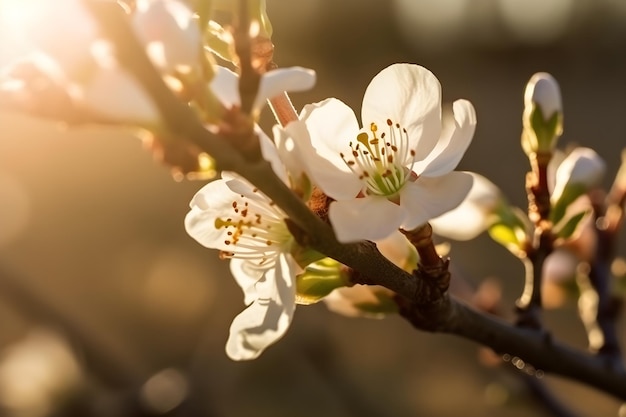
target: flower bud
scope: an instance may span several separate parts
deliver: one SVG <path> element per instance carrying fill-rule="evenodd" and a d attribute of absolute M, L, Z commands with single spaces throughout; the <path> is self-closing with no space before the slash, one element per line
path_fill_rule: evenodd
<path fill-rule="evenodd" d="M 528 155 L 535 153 L 550 153 L 555 146 L 558 138 L 562 133 L 562 122 L 563 116 L 561 95 L 558 83 L 549 73 L 541 72 L 533 75 L 527 84 L 524 96 L 524 113 L 523 117 L 524 131 L 522 135 L 522 144 L 525 151 Z"/>
<path fill-rule="evenodd" d="M 330 258 L 325 258 L 307 266 L 304 271 L 296 277 L 296 303 L 306 305 L 316 303 L 328 295 L 336 289 L 348 285 L 349 281 L 349 277 L 340 263 Z"/>
<path fill-rule="evenodd" d="M 541 108 L 543 119 L 548 120 L 557 112 L 562 112 L 562 103 L 559 85 L 552 75 L 544 72 L 540 72 L 533 75 L 527 84 L 524 97 L 525 108 L 532 107 L 533 104 Z"/>
<path fill-rule="evenodd" d="M 571 152 L 558 167 L 556 173 L 556 179 L 554 189 L 551 195 L 551 200 L 553 207 L 551 214 L 551 219 L 555 224 L 562 219 L 568 206 L 579 197 L 587 192 L 592 188 L 598 185 L 603 178 L 606 168 L 606 164 L 598 154 L 593 150 L 589 148 L 580 147 Z"/>

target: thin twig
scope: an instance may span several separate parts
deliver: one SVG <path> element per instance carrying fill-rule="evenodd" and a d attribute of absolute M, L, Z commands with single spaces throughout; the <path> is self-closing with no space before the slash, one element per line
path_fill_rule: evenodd
<path fill-rule="evenodd" d="M 260 74 L 253 68 L 252 43 L 250 36 L 251 22 L 249 10 L 249 0 L 238 0 L 238 11 L 234 33 L 235 47 L 238 58 L 238 67 L 240 75 L 239 89 L 241 100 L 241 110 L 246 114 L 250 114 L 258 89 L 260 81 Z"/>
<path fill-rule="evenodd" d="M 527 249 L 527 257 L 524 261 L 525 271 L 525 284 L 522 296 L 518 300 L 516 304 L 518 316 L 517 324 L 522 327 L 542 328 L 540 315 L 542 306 L 541 286 L 543 275 L 543 265 L 548 255 L 553 251 L 553 240 L 551 236 L 551 225 L 549 218 L 551 209 L 550 196 L 547 177 L 548 173 L 548 165 L 552 157 L 552 153 L 542 153 L 540 154 L 530 154 L 531 170 L 528 174 L 526 180 L 526 186 L 529 206 L 528 211 L 529 218 L 535 225 L 533 240 Z"/>
<path fill-rule="evenodd" d="M 610 191 L 606 197 L 600 192 L 591 193 L 592 204 L 594 212 L 594 229 L 597 239 L 595 255 L 588 272 L 588 283 L 590 287 L 586 291 L 595 291 L 595 295 L 587 296 L 587 311 L 581 311 L 581 316 L 588 330 L 590 348 L 613 362 L 613 366 L 622 368 L 621 351 L 619 344 L 619 339 L 615 325 L 617 316 L 620 310 L 620 301 L 613 296 L 611 292 L 613 277 L 611 270 L 611 265 L 616 255 L 617 238 L 623 222 L 624 212 L 624 203 L 626 199 L 626 158 L 624 158 Z M 581 297 L 586 293 L 582 292 Z"/>

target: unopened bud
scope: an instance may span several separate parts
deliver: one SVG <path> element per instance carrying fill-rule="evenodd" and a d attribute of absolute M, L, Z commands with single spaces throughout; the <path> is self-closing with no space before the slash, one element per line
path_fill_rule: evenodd
<path fill-rule="evenodd" d="M 336 289 L 346 286 L 349 282 L 349 278 L 342 264 L 330 258 L 325 258 L 307 266 L 302 274 L 298 275 L 296 279 L 296 303 L 306 305 L 316 303 L 328 295 Z"/>
<path fill-rule="evenodd" d="M 524 113 L 523 117 L 524 129 L 522 136 L 523 148 L 527 154 L 540 153 L 549 153 L 555 148 L 557 138 L 562 134 L 562 122 L 563 116 L 561 95 L 558 83 L 549 73 L 541 72 L 533 75 L 527 84 L 524 96 Z"/>
<path fill-rule="evenodd" d="M 606 168 L 606 164 L 598 154 L 593 150 L 589 148 L 580 147 L 571 152 L 559 166 L 556 172 L 556 180 L 554 189 L 551 195 L 551 200 L 553 207 L 551 215 L 551 220 L 555 223 L 562 219 L 568 206 L 579 197 L 587 192 L 593 187 L 597 186 L 603 178 Z"/>
<path fill-rule="evenodd" d="M 551 75 L 545 72 L 541 72 L 533 75 L 527 84 L 524 97 L 524 103 L 526 108 L 530 107 L 534 104 L 540 107 L 543 115 L 544 120 L 548 120 L 557 112 L 562 112 L 562 103 L 559 85 L 555 78 Z"/>

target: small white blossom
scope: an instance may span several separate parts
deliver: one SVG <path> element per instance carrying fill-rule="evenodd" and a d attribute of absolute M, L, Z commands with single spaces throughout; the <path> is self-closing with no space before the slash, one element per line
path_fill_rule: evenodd
<path fill-rule="evenodd" d="M 293 123 L 305 123 L 307 129 L 298 129 L 299 133 L 293 142 L 306 162 L 311 179 L 329 196 L 335 200 L 329 207 L 329 217 L 338 239 L 343 242 L 382 239 L 401 227 L 409 231 L 455 207 L 461 202 L 471 187 L 472 178 L 468 174 L 452 171 L 459 162 L 472 139 L 476 123 L 474 108 L 467 100 L 457 100 L 453 105 L 453 111 L 442 115 L 440 85 L 435 76 L 425 68 L 409 64 L 395 64 L 383 70 L 372 80 L 365 93 L 362 109 L 363 126 L 361 130 L 352 110 L 339 100 L 331 99 L 305 107 L 301 115 L 301 120 Z"/>
<path fill-rule="evenodd" d="M 284 222 L 285 214 L 253 186 L 241 178 L 224 173 L 224 178 L 212 182 L 203 187 L 193 198 L 190 211 L 185 220 L 186 231 L 205 247 L 221 250 L 222 258 L 231 259 L 231 272 L 244 293 L 244 301 L 248 307 L 234 319 L 230 329 L 230 335 L 226 348 L 228 356 L 236 360 L 254 359 L 268 346 L 278 340 L 288 330 L 295 308 L 295 276 L 300 270 L 290 254 L 293 239 Z"/>
<path fill-rule="evenodd" d="M 230 329 L 230 336 L 226 346 L 227 355 L 235 360 L 247 360 L 256 358 L 270 345 L 274 343 L 284 335 L 290 325 L 296 305 L 296 275 L 302 271 L 291 254 L 295 243 L 285 223 L 286 214 L 254 186 L 233 173 L 223 172 L 222 178 L 205 185 L 192 199 L 190 212 L 186 215 L 185 224 L 187 232 L 203 246 L 220 250 L 222 259 L 231 259 L 230 268 L 234 278 L 244 292 L 244 303 L 249 306 L 234 319 Z M 286 181 L 287 175 L 269 138 L 257 129 L 264 157 L 268 160 L 280 178 Z"/>

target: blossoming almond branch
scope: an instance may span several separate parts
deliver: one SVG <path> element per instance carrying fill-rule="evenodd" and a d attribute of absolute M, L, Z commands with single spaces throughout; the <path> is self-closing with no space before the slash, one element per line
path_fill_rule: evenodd
<path fill-rule="evenodd" d="M 578 352 L 553 340 L 545 331 L 517 327 L 469 309 L 447 294 L 448 266 L 436 253 L 427 222 L 460 205 L 470 195 L 475 176 L 453 171 L 472 139 L 476 121 L 474 110 L 468 100 L 455 101 L 450 112 L 442 112 L 439 81 L 428 70 L 413 64 L 396 64 L 385 69 L 373 79 L 365 93 L 361 116 L 364 126 L 360 128 L 351 109 L 333 98 L 305 107 L 299 119 L 275 129 L 273 144 L 255 124 L 261 104 L 285 90 L 297 91 L 312 87 L 313 73 L 297 68 L 264 72 L 267 62 L 254 66 L 253 47 L 243 34 L 272 35 L 262 16 L 256 20 L 257 27 L 252 33 L 245 1 L 240 2 L 234 31 L 234 58 L 246 67 L 239 76 L 208 61 L 194 28 L 195 18 L 183 4 L 172 0 L 140 2 L 137 7 L 140 16 L 149 12 L 169 23 L 174 35 L 165 37 L 142 36 L 142 29 L 155 22 L 148 20 L 132 28 L 126 16 L 112 2 L 67 2 L 90 11 L 99 32 L 109 43 L 102 56 L 130 75 L 157 110 L 156 123 L 147 126 L 169 154 L 194 156 L 205 153 L 213 157 L 218 169 L 235 172 L 205 186 L 194 198 L 185 227 L 203 245 L 220 250 L 244 292 L 246 308 L 233 322 L 226 351 L 235 359 L 253 359 L 287 330 L 297 301 L 306 304 L 324 299 L 347 303 L 358 313 L 382 306 L 397 310 L 419 329 L 462 335 L 492 348 L 497 352 L 518 356 L 536 367 L 584 382 L 626 400 L 626 375 L 620 367 L 606 367 L 603 358 Z M 490 208 L 491 219 L 480 223 L 499 241 L 524 260 L 535 245 L 536 230 L 545 230 L 551 241 L 571 239 L 586 213 L 567 213 L 570 203 L 589 189 L 590 170 L 577 178 L 575 167 L 589 167 L 582 154 L 558 192 L 547 189 L 547 159 L 536 158 L 552 151 L 555 136 L 560 134 L 561 109 L 549 107 L 550 91 L 542 87 L 529 96 L 523 141 L 530 158 L 538 161 L 531 187 L 539 197 L 538 220 L 531 209 L 527 217 L 499 199 Z M 314 184 L 323 192 L 326 223 L 305 204 Z M 187 47 L 186 65 L 180 65 L 173 38 Z M 531 306 L 540 308 L 536 290 L 540 275 L 532 275 Z M 369 287 L 358 287 L 353 284 L 379 285 L 394 293 Z M 181 159 L 173 156 L 167 162 L 181 165 Z M 397 233 L 399 229 L 407 232 L 408 240 Z"/>

